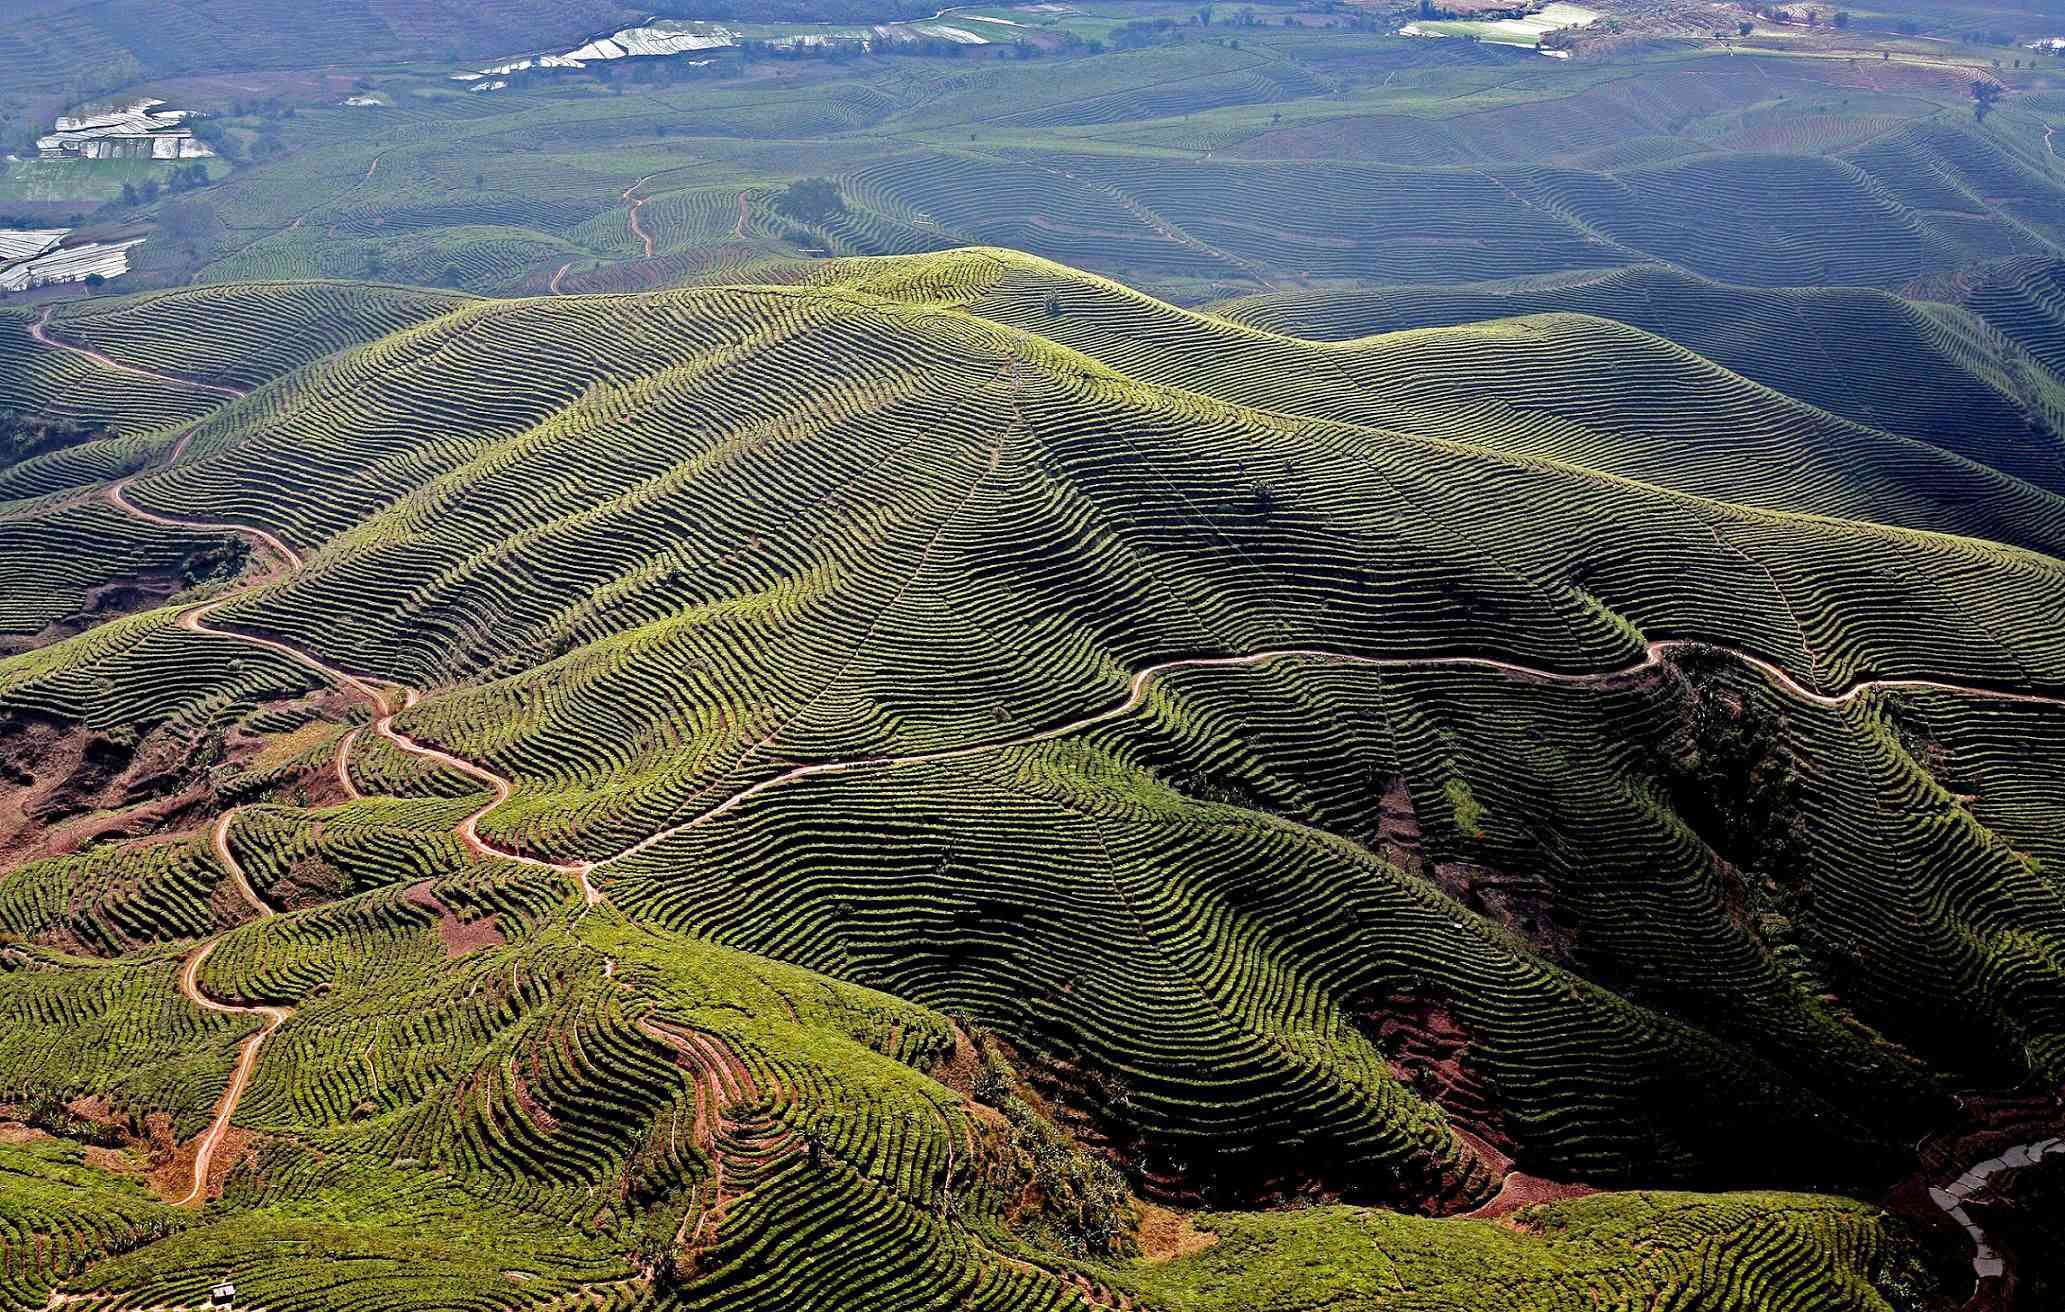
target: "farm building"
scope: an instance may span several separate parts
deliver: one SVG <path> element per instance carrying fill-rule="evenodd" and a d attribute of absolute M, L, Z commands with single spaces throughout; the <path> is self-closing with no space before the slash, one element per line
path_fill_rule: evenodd
<path fill-rule="evenodd" d="M 40 159 L 139 159 L 182 160 L 208 156 L 215 153 L 184 125 L 185 111 L 159 111 L 160 100 L 144 100 L 99 113 L 58 117 L 54 131 L 36 141 Z"/>

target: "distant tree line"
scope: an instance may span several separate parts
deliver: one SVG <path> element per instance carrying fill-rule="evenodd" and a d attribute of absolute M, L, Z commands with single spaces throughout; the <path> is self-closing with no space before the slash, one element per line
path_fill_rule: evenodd
<path fill-rule="evenodd" d="M 121 187 L 120 204 L 125 207 L 133 208 L 154 203 L 163 194 L 176 195 L 206 187 L 210 184 L 211 178 L 206 163 L 196 162 L 175 166 L 163 183 L 153 177 L 140 183 L 126 182 Z"/>

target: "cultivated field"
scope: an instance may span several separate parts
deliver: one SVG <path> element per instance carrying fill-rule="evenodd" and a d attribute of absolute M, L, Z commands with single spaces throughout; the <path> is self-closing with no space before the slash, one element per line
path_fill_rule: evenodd
<path fill-rule="evenodd" d="M 2026 750 L 2065 736 L 2059 492 L 1966 452 L 1815 410 L 1638 329 L 1566 309 L 1326 343 L 1237 324 L 1336 307 L 1264 300 L 1203 317 L 1026 255 L 975 251 L 819 265 L 758 287 L 489 301 L 330 283 L 211 287 L 16 317 L 10 393 L 64 392 L 99 433 L 15 469 L 8 630 L 32 646 L 0 665 L 16 757 L 40 782 L 12 825 L 6 1008 L 40 1019 L 1 1054 L 19 1099 L 62 1112 L 18 1168 L 92 1219 L 90 1237 L 23 1276 L 24 1306 L 64 1281 L 146 1306 L 187 1298 L 227 1266 L 269 1306 L 325 1306 L 334 1288 L 393 1307 L 485 1298 L 708 1307 L 1237 1307 L 1300 1250 L 1366 1244 L 1468 1287 L 1510 1269 L 1556 1299 L 1592 1280 L 1656 1291 L 1720 1266 L 1803 1307 L 1879 1307 L 1869 1282 L 1910 1259 L 1870 1207 L 1797 1195 L 1617 1193 L 1538 1214 L 1547 1239 L 1351 1213 L 1196 1219 L 1198 1256 L 1144 1266 L 1128 1199 L 1247 1209 L 1315 1187 L 1424 1214 L 1480 1208 L 1522 1177 L 1721 1190 L 1881 1187 L 1961 1086 L 2065 1073 L 2055 804 Z M 65 1134 L 185 1147 L 131 1185 L 67 1166 Z M 105 579 L 156 579 L 140 610 L 62 637 Z M 1723 446 L 1670 416 L 1719 409 L 1738 416 Z M 214 814 L 176 843 L 123 835 Z M 1603 357 L 1613 378 L 1548 388 Z M 364 1272 L 308 1264 L 341 1244 Z"/>
<path fill-rule="evenodd" d="M 820 0 L 650 13 L 601 4 L 369 5 L 286 15 L 275 0 L 196 0 L 192 14 L 33 0 L 0 22 L 0 116 L 120 90 L 200 107 L 213 173 L 7 167 L 4 226 L 132 247 L 120 287 L 25 290 L 0 307 L 0 1312 L 172 1312 L 232 1278 L 242 1307 L 625 1312 L 1479 1312 L 1955 1312 L 2047 1306 L 2065 1073 L 2065 550 L 2065 89 L 2026 14 L 1979 0 L 1806 17 L 1648 1 L 1525 16 L 1294 4 L 912 7 Z M 520 68 L 650 20 L 725 42 Z"/>

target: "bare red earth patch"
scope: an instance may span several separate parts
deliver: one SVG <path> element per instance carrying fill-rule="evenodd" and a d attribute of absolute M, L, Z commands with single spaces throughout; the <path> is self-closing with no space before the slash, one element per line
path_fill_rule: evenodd
<path fill-rule="evenodd" d="M 503 944 L 507 939 L 500 930 L 495 916 L 490 915 L 463 922 L 433 894 L 429 880 L 410 886 L 405 896 L 411 902 L 432 911 L 439 916 L 437 931 L 448 958 L 456 958 L 472 951 Z"/>

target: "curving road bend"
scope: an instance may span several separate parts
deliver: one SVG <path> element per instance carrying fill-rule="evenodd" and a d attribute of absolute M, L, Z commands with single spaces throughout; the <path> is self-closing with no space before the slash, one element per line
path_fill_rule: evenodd
<path fill-rule="evenodd" d="M 1967 1233 L 1974 1245 L 1973 1268 L 1976 1282 L 2000 1278 L 2006 1273 L 2006 1262 L 1991 1245 L 1984 1231 L 1965 1209 L 1963 1203 L 1983 1193 L 1992 1177 L 2031 1166 L 2046 1157 L 2065 1154 L 2065 1139 L 2053 1137 L 2010 1148 L 1969 1168 L 1955 1181 L 1944 1187 L 1929 1187 L 1928 1194 L 1932 1202 Z"/>
<path fill-rule="evenodd" d="M 807 778 L 862 770 L 955 761 L 1001 750 L 1026 747 L 1067 737 L 1128 715 L 1144 702 L 1153 683 L 1164 675 L 1184 670 L 1252 667 L 1279 660 L 1304 660 L 1382 670 L 1483 669 L 1538 682 L 1575 686 L 1606 685 L 1630 679 L 1661 665 L 1673 652 L 1701 650 L 1721 652 L 1761 673 L 1782 691 L 1799 700 L 1826 708 L 1842 708 L 1875 691 L 1943 691 L 1971 697 L 2065 708 L 2065 695 L 2024 693 L 1930 678 L 1879 678 L 1862 680 L 1833 695 L 1808 688 L 1778 665 L 1737 648 L 1690 640 L 1649 641 L 1641 659 L 1616 668 L 1590 672 L 1560 671 L 1487 657 L 1369 657 L 1316 648 L 1273 649 L 1239 656 L 1182 658 L 1149 665 L 1133 675 L 1126 698 L 1100 712 L 1045 729 L 975 744 L 900 755 L 882 755 L 801 765 L 757 782 L 682 823 L 658 831 L 615 854 L 593 863 L 594 869 L 638 855 L 662 841 L 712 821 L 762 793 Z"/>
<path fill-rule="evenodd" d="M 651 197 L 645 197 L 633 200 L 633 194 L 657 174 L 650 174 L 640 178 L 622 193 L 620 199 L 631 202 L 628 217 L 628 225 L 630 234 L 642 242 L 644 257 L 649 259 L 653 257 L 655 248 L 653 237 L 641 225 L 639 211 Z"/>
<path fill-rule="evenodd" d="M 133 376 L 222 396 L 229 399 L 236 399 L 248 394 L 248 389 L 228 385 L 212 384 L 155 371 L 122 362 L 92 348 L 56 339 L 48 335 L 47 328 L 56 306 L 46 306 L 40 318 L 29 329 L 31 337 L 44 346 L 81 355 L 110 370 Z"/>
<path fill-rule="evenodd" d="M 180 991 L 199 1008 L 222 1014 L 263 1016 L 265 1025 L 241 1043 L 238 1057 L 211 1124 L 199 1140 L 194 1161 L 192 1186 L 174 1206 L 185 1207 L 204 1200 L 213 1160 L 232 1123 L 233 1115 L 253 1074 L 263 1044 L 293 1013 L 292 1007 L 232 1004 L 213 999 L 198 986 L 199 970 L 223 938 L 219 934 L 201 943 L 186 961 L 179 978 Z M 234 807 L 219 819 L 210 833 L 210 847 L 242 898 L 255 910 L 259 919 L 271 918 L 275 913 L 257 894 L 228 846 L 228 835 L 238 810 Z"/>

